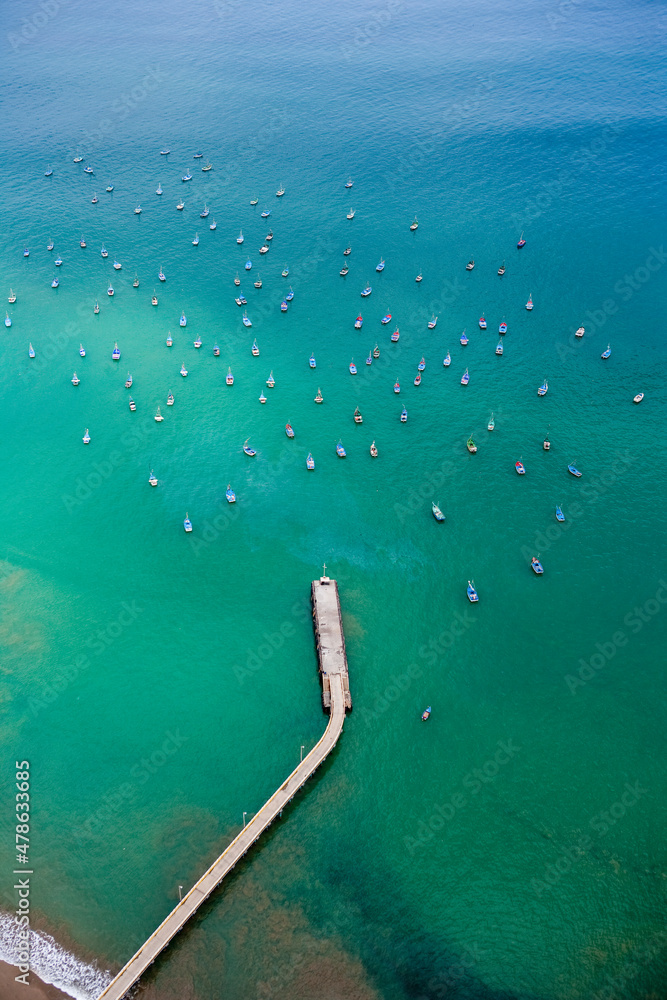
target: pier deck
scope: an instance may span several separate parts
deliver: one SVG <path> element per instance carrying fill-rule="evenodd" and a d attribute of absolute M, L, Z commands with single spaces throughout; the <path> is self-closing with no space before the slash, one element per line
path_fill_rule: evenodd
<path fill-rule="evenodd" d="M 336 581 L 323 577 L 312 585 L 313 610 L 323 688 L 326 679 L 327 698 L 325 704 L 331 714 L 325 731 L 316 745 L 211 866 L 174 908 L 100 995 L 99 1000 L 121 1000 L 200 906 L 219 885 L 326 758 L 336 744 L 342 731 L 347 707 L 351 707 L 351 702 L 341 616 Z"/>

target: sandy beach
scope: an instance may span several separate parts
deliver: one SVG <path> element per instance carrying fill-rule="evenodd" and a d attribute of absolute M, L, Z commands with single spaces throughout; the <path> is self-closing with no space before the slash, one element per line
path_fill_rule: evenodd
<path fill-rule="evenodd" d="M 65 1000 L 69 996 L 53 986 L 42 982 L 32 971 L 29 975 L 29 986 L 15 981 L 15 976 L 20 974 L 18 969 L 0 961 L 0 997 L 4 1000 Z"/>

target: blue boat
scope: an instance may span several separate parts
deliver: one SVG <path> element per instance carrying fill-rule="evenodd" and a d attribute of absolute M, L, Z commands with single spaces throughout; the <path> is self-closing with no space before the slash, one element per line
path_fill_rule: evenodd
<path fill-rule="evenodd" d="M 56 267 L 57 266 L 61 266 L 63 262 L 61 257 L 58 255 L 54 262 Z"/>
<path fill-rule="evenodd" d="M 461 379 L 461 384 L 463 385 L 467 385 L 469 381 L 469 374 L 467 369 L 466 369 Z"/>
<path fill-rule="evenodd" d="M 6 317 L 4 322 L 6 327 L 11 327 L 12 323 L 12 321 L 8 314 L 9 313 L 6 313 Z"/>
<path fill-rule="evenodd" d="M 581 477 L 582 473 L 572 464 L 568 466 L 568 470 L 573 476 L 578 477 L 576 478 Z"/>
<path fill-rule="evenodd" d="M 557 521 L 562 522 L 565 520 L 565 517 L 560 506 L 556 506 L 555 514 Z"/>
<path fill-rule="evenodd" d="M 285 297 L 285 301 L 289 302 L 293 300 L 294 296 L 294 293 L 290 285 L 290 289 L 289 291 Z"/>
<path fill-rule="evenodd" d="M 525 473 L 525 468 L 522 463 L 521 461 L 516 461 L 515 466 L 516 472 L 520 475 L 524 475 Z"/>
<path fill-rule="evenodd" d="M 361 291 L 361 296 L 363 297 L 367 297 L 371 294 L 372 290 L 372 286 L 368 285 Z"/>
<path fill-rule="evenodd" d="M 344 448 L 340 439 L 337 444 L 336 449 L 337 455 L 341 458 L 346 457 L 346 452 Z"/>
<path fill-rule="evenodd" d="M 354 323 L 355 330 L 356 329 L 361 329 L 363 324 L 363 320 L 361 315 L 359 315 L 356 319 Z"/>
<path fill-rule="evenodd" d="M 106 192 L 110 193 L 111 192 L 114 190 L 114 186 L 112 185 L 108 185 L 106 188 Z"/>
<path fill-rule="evenodd" d="M 112 352 L 112 360 L 117 361 L 119 361 L 121 356 L 121 352 L 116 343 L 114 348 Z"/>
<path fill-rule="evenodd" d="M 244 314 L 242 318 L 243 325 L 247 327 L 251 327 L 252 325 L 251 321 L 250 320 L 247 315 L 247 312 L 244 312 Z"/>
<path fill-rule="evenodd" d="M 507 323 L 503 321 L 499 326 L 499 333 L 504 335 L 507 331 Z"/>
<path fill-rule="evenodd" d="M 451 363 L 451 357 L 449 351 L 443 361 L 443 366 L 448 367 Z"/>
<path fill-rule="evenodd" d="M 23 252 L 23 256 L 27 258 L 28 257 L 30 252 L 28 248 L 25 248 Z"/>
<path fill-rule="evenodd" d="M 432 502 L 432 513 L 434 517 L 437 522 L 444 522 L 446 516 L 442 512 L 438 505 Z"/>
<path fill-rule="evenodd" d="M 495 351 L 496 355 L 502 356 L 504 350 L 502 341 L 499 341 Z"/>
<path fill-rule="evenodd" d="M 465 330 L 464 330 L 460 338 L 460 342 L 462 346 L 466 346 L 468 343 L 468 339 Z"/>
<path fill-rule="evenodd" d="M 185 315 L 183 311 L 180 318 L 179 323 L 181 327 L 185 327 L 187 324 L 187 320 Z"/>
<path fill-rule="evenodd" d="M 54 248 L 54 244 L 53 240 L 49 240 L 48 244 L 47 245 L 47 251 L 52 251 Z"/>
<path fill-rule="evenodd" d="M 256 455 L 256 450 L 248 445 L 248 439 L 246 439 L 243 446 L 243 450 L 246 455 L 252 457 Z"/>
<path fill-rule="evenodd" d="M 349 366 L 349 370 L 352 375 L 357 374 L 357 368 L 353 361 L 352 361 Z"/>
<path fill-rule="evenodd" d="M 59 285 L 59 280 L 56 276 L 52 281 L 51 286 L 53 288 L 57 288 Z"/>
<path fill-rule="evenodd" d="M 604 359 L 610 358 L 609 357 L 611 353 L 610 345 L 608 345 L 605 351 L 601 354 L 601 358 Z"/>
<path fill-rule="evenodd" d="M 188 172 L 184 175 L 182 176 L 182 180 L 183 182 L 187 182 L 192 180 L 192 175 Z"/>
<path fill-rule="evenodd" d="M 485 315 L 482 315 L 479 320 L 479 325 L 480 329 L 484 329 L 483 330 L 487 328 L 487 322 L 484 316 Z"/>
<path fill-rule="evenodd" d="M 84 168 L 84 172 L 88 174 L 93 174 L 94 170 L 93 170 L 92 166 L 88 165 Z"/>
<path fill-rule="evenodd" d="M 431 706 L 428 706 L 424 711 L 421 716 L 421 720 L 423 721 L 427 721 L 430 716 L 432 711 Z"/>
<path fill-rule="evenodd" d="M 228 484 L 225 495 L 226 499 L 228 503 L 232 503 L 236 502 L 236 496 L 235 492 L 231 489 L 231 485 Z"/>
<path fill-rule="evenodd" d="M 407 410 L 404 406 L 400 416 L 400 421 L 403 422 L 407 422 L 408 416 Z"/>
<path fill-rule="evenodd" d="M 473 581 L 468 581 L 467 588 L 467 594 L 468 598 L 471 603 L 475 603 L 479 600 Z"/>
<path fill-rule="evenodd" d="M 519 249 L 524 247 L 526 243 L 526 241 L 523 236 L 523 232 L 522 232 L 519 240 L 517 243 L 517 248 L 520 248 Z"/>
<path fill-rule="evenodd" d="M 53 172 L 53 170 L 49 164 L 45 174 L 46 177 L 52 176 Z"/>
<path fill-rule="evenodd" d="M 29 358 L 34 359 L 36 355 L 33 347 L 31 343 L 29 345 Z"/>
<path fill-rule="evenodd" d="M 191 520 L 190 520 L 187 511 L 186 516 L 183 523 L 185 532 L 192 532 L 193 529 Z"/>
<path fill-rule="evenodd" d="M 315 468 L 315 465 L 313 457 L 311 453 L 308 453 L 306 460 L 307 469 L 311 470 Z"/>
<path fill-rule="evenodd" d="M 314 355 L 311 355 L 309 359 L 309 364 L 312 369 L 316 368 L 316 361 Z"/>
<path fill-rule="evenodd" d="M 385 314 L 381 320 L 381 323 L 384 325 L 388 324 L 391 321 L 392 315 L 388 313 L 386 314 Z"/>
<path fill-rule="evenodd" d="M 287 302 L 284 298 L 281 303 L 280 308 L 281 312 L 285 312 L 288 311 L 288 306 Z"/>
<path fill-rule="evenodd" d="M 542 385 L 538 388 L 537 392 L 538 396 L 543 396 L 547 394 L 548 388 L 548 384 L 546 378 Z"/>
<path fill-rule="evenodd" d="M 250 259 L 248 259 L 245 264 L 245 270 L 249 271 L 252 267 L 252 263 Z"/>
<path fill-rule="evenodd" d="M 269 217 L 271 213 L 270 210 L 266 210 L 261 213 L 261 218 L 267 218 Z"/>
<path fill-rule="evenodd" d="M 371 354 L 369 354 L 366 359 L 366 365 L 370 366 L 372 363 L 372 358 Z"/>
<path fill-rule="evenodd" d="M 287 277 L 289 274 L 289 267 L 286 266 L 283 270 L 282 273 L 282 277 Z"/>
<path fill-rule="evenodd" d="M 536 574 L 539 575 L 543 574 L 544 570 L 542 565 L 536 557 L 532 557 L 531 562 L 531 567 Z"/>
<path fill-rule="evenodd" d="M 380 261 L 376 267 L 376 271 L 379 272 L 383 271 L 385 264 L 384 260 L 381 257 Z"/>
<path fill-rule="evenodd" d="M 285 427 L 285 432 L 287 437 L 291 439 L 293 439 L 295 435 L 294 436 L 294 431 L 290 423 L 288 422 Z"/>
<path fill-rule="evenodd" d="M 422 358 L 418 365 L 418 371 L 422 372 L 424 371 L 426 366 L 425 359 L 423 356 Z"/>

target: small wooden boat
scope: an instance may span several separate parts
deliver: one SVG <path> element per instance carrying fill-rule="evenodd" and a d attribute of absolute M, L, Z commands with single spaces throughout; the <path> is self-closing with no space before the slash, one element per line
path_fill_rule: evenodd
<path fill-rule="evenodd" d="M 346 256 L 350 255 L 351 251 L 351 246 L 349 246 L 343 251 L 343 255 Z"/>
<path fill-rule="evenodd" d="M 138 276 L 135 275 L 135 278 L 133 282 L 133 286 L 134 288 L 138 288 L 139 286 L 139 281 Z"/>
<path fill-rule="evenodd" d="M 526 303 L 525 307 L 527 311 L 532 311 L 534 307 L 534 306 L 531 295 L 529 295 L 529 299 Z"/>
<path fill-rule="evenodd" d="M 247 303 L 247 301 L 242 293 L 241 293 L 236 297 L 235 298 L 235 303 L 240 307 Z"/>
<path fill-rule="evenodd" d="M 336 452 L 339 458 L 343 458 L 346 457 L 346 452 L 342 444 L 342 440 L 341 442 L 340 438 L 336 446 Z"/>
<path fill-rule="evenodd" d="M 572 464 L 568 466 L 568 471 L 574 476 L 578 478 L 581 477 L 582 473 Z"/>
<path fill-rule="evenodd" d="M 252 326 L 252 321 L 248 318 L 247 314 L 247 310 L 246 312 L 245 310 L 242 319 L 243 325 L 248 328 Z"/>
<path fill-rule="evenodd" d="M 156 190 L 156 195 L 161 196 L 163 193 L 163 189 L 161 188 L 161 184 L 162 183 L 158 182 L 158 186 Z"/>
<path fill-rule="evenodd" d="M 292 288 L 291 285 L 289 291 L 285 296 L 285 300 L 286 302 L 290 302 L 292 301 L 294 297 L 294 293 Z"/>
<path fill-rule="evenodd" d="M 125 388 L 128 389 L 132 387 L 133 381 L 132 375 L 128 372 L 128 375 L 125 384 Z"/>
<path fill-rule="evenodd" d="M 198 246 L 199 244 L 199 240 L 198 233 L 196 233 L 195 237 L 192 241 L 192 245 L 194 246 Z"/>
<path fill-rule="evenodd" d="M 344 187 L 347 189 L 351 189 L 353 185 L 353 182 L 351 178 L 348 178 L 348 180 L 345 184 Z"/>
<path fill-rule="evenodd" d="M 399 394 L 400 392 L 400 385 L 398 381 L 398 379 L 393 386 L 393 390 L 395 394 Z"/>
<path fill-rule="evenodd" d="M 392 317 L 390 313 L 386 313 L 381 320 L 381 322 L 384 326 L 390 322 Z"/>
<path fill-rule="evenodd" d="M 376 271 L 379 272 L 383 271 L 385 267 L 385 261 L 381 258 L 379 262 L 376 266 Z"/>
<path fill-rule="evenodd" d="M 372 286 L 368 285 L 367 284 L 361 292 L 361 297 L 369 297 L 372 292 Z"/>
<path fill-rule="evenodd" d="M 287 437 L 291 439 L 293 439 L 295 435 L 294 436 L 294 431 L 290 423 L 288 422 L 285 427 L 285 432 Z"/>
<path fill-rule="evenodd" d="M 173 337 L 172 339 L 170 332 L 166 340 L 166 346 L 171 347 L 172 347 L 173 343 Z"/>
<path fill-rule="evenodd" d="M 421 270 L 416 277 L 415 280 L 417 283 L 421 283 L 422 279 L 423 281 L 423 276 Z"/>
<path fill-rule="evenodd" d="M 482 315 L 479 320 L 479 325 L 480 329 L 486 329 L 487 327 L 487 322 L 483 314 Z"/>
<path fill-rule="evenodd" d="M 373 350 L 373 358 L 377 360 L 380 356 L 380 350 L 378 345 L 376 344 Z"/>
<path fill-rule="evenodd" d="M 378 450 L 375 444 L 375 441 L 373 441 L 370 447 L 370 453 L 371 457 L 375 458 L 378 457 Z"/>
<path fill-rule="evenodd" d="M 340 269 L 339 273 L 341 276 L 345 276 L 348 274 L 349 270 L 347 264 L 343 264 L 345 265 Z"/>
<path fill-rule="evenodd" d="M 400 422 L 404 422 L 403 423 L 407 422 L 408 417 L 408 413 L 406 408 L 404 406 L 400 415 Z"/>
<path fill-rule="evenodd" d="M 536 557 L 532 557 L 531 562 L 531 567 L 536 574 L 539 575 L 543 574 L 544 570 L 542 565 Z"/>
<path fill-rule="evenodd" d="M 434 329 L 437 323 L 437 321 L 438 317 L 434 314 L 428 324 L 427 323 L 428 329 Z"/>
<path fill-rule="evenodd" d="M 71 381 L 74 386 L 76 386 L 80 384 L 80 380 L 78 377 L 76 372 L 74 372 Z"/>
<path fill-rule="evenodd" d="M 56 276 L 52 281 L 51 286 L 53 288 L 57 288 L 59 285 L 59 280 Z"/>
<path fill-rule="evenodd" d="M 542 385 L 538 388 L 537 392 L 538 396 L 543 396 L 547 394 L 548 388 L 548 383 L 546 379 L 545 379 Z"/>
<path fill-rule="evenodd" d="M 265 404 L 267 400 L 267 398 L 262 392 L 260 395 L 259 400 L 260 404 Z"/>
<path fill-rule="evenodd" d="M 316 404 L 321 404 L 323 401 L 323 397 L 320 389 L 318 388 L 317 394 L 314 400 Z"/>
<path fill-rule="evenodd" d="M 471 271 L 474 269 L 475 263 L 474 259 L 470 259 L 468 263 L 466 265 L 466 270 Z"/>
<path fill-rule="evenodd" d="M 182 365 L 180 371 L 181 376 L 185 378 L 188 374 L 188 372 L 184 365 Z"/>
<path fill-rule="evenodd" d="M 130 398 L 129 396 L 129 408 L 132 412 L 136 411 L 136 404 L 131 396 Z"/>
<path fill-rule="evenodd" d="M 315 465 L 313 457 L 311 453 L 308 453 L 306 460 L 306 465 L 308 470 L 313 470 L 315 467 Z"/>
<path fill-rule="evenodd" d="M 261 214 L 261 218 L 267 218 L 269 217 L 271 213 L 270 210 L 264 210 Z"/>
<path fill-rule="evenodd" d="M 217 224 L 215 220 L 212 220 L 211 224 L 209 226 L 209 230 L 214 232 L 217 228 Z"/>
<path fill-rule="evenodd" d="M 238 271 L 234 279 L 234 285 L 238 287 L 239 285 L 240 287 L 240 279 L 238 273 Z"/>
<path fill-rule="evenodd" d="M 91 200 L 92 204 L 97 204 L 99 200 L 95 192 L 94 195 L 92 199 Z"/>
<path fill-rule="evenodd" d="M 461 333 L 460 342 L 462 346 L 466 346 L 469 342 L 466 334 L 465 330 Z"/>
<path fill-rule="evenodd" d="M 193 343 L 193 347 L 194 345 L 195 349 L 200 349 L 202 345 L 202 341 L 200 336 L 199 335 Z"/>
<path fill-rule="evenodd" d="M 187 533 L 192 532 L 193 529 L 191 520 L 190 520 L 187 511 L 186 516 L 183 523 L 185 532 Z"/>
<path fill-rule="evenodd" d="M 116 260 L 114 260 L 113 267 L 116 270 L 120 270 L 122 269 L 122 265 Z"/>
<path fill-rule="evenodd" d="M 517 248 L 521 248 L 526 245 L 526 241 L 523 236 L 523 232 L 522 232 L 519 240 L 517 243 Z"/>
<path fill-rule="evenodd" d="M 263 255 L 269 252 L 269 247 L 267 244 L 263 244 L 260 248 L 259 251 L 260 255 Z"/>
<path fill-rule="evenodd" d="M 369 354 L 366 359 L 366 365 L 368 366 L 372 365 L 372 360 L 373 360 L 372 356 L 372 352 L 369 352 Z"/>
<path fill-rule="evenodd" d="M 55 259 L 54 263 L 56 267 L 58 267 L 62 266 L 63 261 L 59 254 Z"/>
<path fill-rule="evenodd" d="M 203 210 L 200 214 L 200 218 L 207 218 L 210 213 L 210 211 L 207 206 L 206 203 Z"/>
<path fill-rule="evenodd" d="M 477 592 L 474 586 L 474 582 L 469 580 L 467 586 L 467 594 L 468 598 L 471 603 L 475 603 L 479 600 Z"/>
<path fill-rule="evenodd" d="M 357 329 L 361 329 L 363 324 L 363 320 L 361 315 L 360 313 L 354 322 L 354 328 Z"/>
<path fill-rule="evenodd" d="M 280 306 L 280 311 L 284 313 L 288 311 L 288 304 L 287 302 L 284 298 Z"/>
<path fill-rule="evenodd" d="M 418 372 L 414 379 L 413 385 L 418 386 L 421 384 L 422 376 L 420 372 Z"/>
<path fill-rule="evenodd" d="M 80 241 L 80 247 L 82 248 L 86 248 L 86 242 L 82 235 L 82 237 Z M 25 257 L 25 253 L 24 251 L 24 255 Z"/>
<path fill-rule="evenodd" d="M 167 401 L 167 405 L 169 406 L 173 406 L 174 404 L 174 398 L 173 393 L 169 392 L 168 394 Z"/>
<path fill-rule="evenodd" d="M 161 266 L 158 275 L 158 277 L 161 282 L 165 282 L 166 281 L 166 277 L 163 271 L 162 267 Z"/>
<path fill-rule="evenodd" d="M 234 384 L 234 378 L 230 367 L 229 366 L 228 371 L 228 372 L 226 376 L 226 384 L 230 386 Z"/>
<path fill-rule="evenodd" d="M 82 344 L 80 344 L 79 353 L 81 357 L 85 357 L 86 353 L 85 349 Z"/>
<path fill-rule="evenodd" d="M 399 339 L 400 334 L 399 333 L 399 328 L 397 327 L 395 331 L 391 334 L 391 342 L 396 343 Z"/>
<path fill-rule="evenodd" d="M 134 211 L 134 214 L 139 215 L 143 212 L 142 211 L 140 204 L 139 206 L 138 204 Z"/>
<path fill-rule="evenodd" d="M 582 326 L 575 331 L 575 335 L 578 339 L 583 337 L 585 332 L 585 328 Z"/>
<path fill-rule="evenodd" d="M 610 357 L 611 351 L 609 343 L 607 347 L 605 350 L 601 355 L 601 359 L 606 359 Z"/>
<path fill-rule="evenodd" d="M 11 327 L 12 323 L 12 321 L 7 312 L 6 311 L 6 315 L 4 323 L 7 328 Z"/>
<path fill-rule="evenodd" d="M 269 388 L 273 388 L 275 385 L 275 381 L 272 370 L 266 382 L 266 383 Z"/>
<path fill-rule="evenodd" d="M 359 424 L 363 423 L 363 418 L 361 413 L 358 407 L 356 407 L 354 413 L 353 418 L 355 423 Z"/>
<path fill-rule="evenodd" d="M 446 367 L 450 366 L 451 362 L 451 357 L 449 352 L 448 352 L 443 361 L 443 366 Z"/>
<path fill-rule="evenodd" d="M 506 269 L 505 265 L 505 261 L 503 263 L 498 270 L 498 275 L 500 276 L 504 275 Z"/>
<path fill-rule="evenodd" d="M 418 364 L 418 371 L 422 372 L 424 371 L 426 366 L 425 359 L 423 356 Z"/>
<path fill-rule="evenodd" d="M 472 434 L 467 441 L 466 444 L 467 449 L 471 454 L 475 454 L 477 450 L 477 447 L 472 436 Z"/>
<path fill-rule="evenodd" d="M 258 289 L 262 289 L 262 281 L 259 275 L 257 279 L 254 283 L 254 287 Z"/>
<path fill-rule="evenodd" d="M 177 205 L 177 210 L 182 211 L 184 208 L 184 202 L 181 200 Z"/>
<path fill-rule="evenodd" d="M 428 706 L 423 712 L 421 716 L 421 720 L 423 721 L 427 721 L 431 714 L 431 710 L 432 712 L 431 706 Z"/>
<path fill-rule="evenodd" d="M 252 263 L 251 259 L 248 259 L 243 267 L 248 271 L 252 269 Z"/>
<path fill-rule="evenodd" d="M 155 293 L 153 293 L 151 300 L 152 306 L 157 306 L 158 304 L 158 299 Z"/>
<path fill-rule="evenodd" d="M 410 229 L 411 231 L 415 231 L 418 227 L 418 221 L 416 215 L 415 217 L 412 224 L 410 225 Z"/>
<path fill-rule="evenodd" d="M 8 299 L 9 304 L 14 304 L 16 301 L 16 296 L 13 290 L 10 287 L 10 291 Z"/>
<path fill-rule="evenodd" d="M 311 369 L 317 368 L 316 367 L 316 361 L 315 357 L 312 353 L 309 359 L 309 365 Z"/>
<path fill-rule="evenodd" d="M 504 320 L 500 323 L 499 328 L 499 332 L 502 336 L 503 335 L 507 332 L 508 327 L 506 322 Z"/>
<path fill-rule="evenodd" d="M 272 230 L 270 230 L 265 238 L 265 243 L 269 243 L 273 239 L 273 235 Z"/>
<path fill-rule="evenodd" d="M 156 487 L 158 484 L 158 480 L 154 473 L 152 469 L 149 476 L 149 483 L 152 487 Z"/>
<path fill-rule="evenodd" d="M 259 349 L 256 340 L 254 340 L 251 348 L 251 352 L 253 356 L 259 356 Z"/>
<path fill-rule="evenodd" d="M 555 514 L 557 521 L 562 522 L 565 520 L 565 517 L 560 506 L 556 506 L 555 513 Z"/>
<path fill-rule="evenodd" d="M 494 414 L 492 413 L 488 423 L 487 426 L 487 430 L 489 431 L 493 431 L 495 427 L 495 425 Z"/>
<path fill-rule="evenodd" d="M 251 206 L 256 206 L 258 203 L 258 199 L 259 198 L 255 197 L 250 201 Z"/>
<path fill-rule="evenodd" d="M 184 328 L 187 324 L 187 320 L 185 315 L 183 311 L 179 320 L 179 325 Z"/>
<path fill-rule="evenodd" d="M 644 394 L 643 392 L 634 396 L 633 401 L 635 404 L 639 404 L 643 399 L 644 398 Z"/>
<path fill-rule="evenodd" d="M 121 356 L 121 352 L 119 348 L 117 342 L 112 352 L 112 360 L 117 361 L 119 361 Z"/>
<path fill-rule="evenodd" d="M 229 482 L 225 493 L 225 497 L 228 503 L 236 503 L 236 496 L 235 492 L 231 489 L 231 484 Z"/>
<path fill-rule="evenodd" d="M 504 350 L 502 341 L 499 341 L 495 351 L 496 355 L 502 356 Z"/>
<path fill-rule="evenodd" d="M 349 369 L 350 373 L 354 375 L 357 374 L 357 368 L 353 361 L 349 364 Z"/>
<path fill-rule="evenodd" d="M 445 516 L 442 512 L 438 505 L 434 502 L 432 502 L 432 512 L 433 516 L 437 522 L 445 522 Z"/>
<path fill-rule="evenodd" d="M 469 381 L 469 376 L 468 369 L 466 369 L 461 379 L 461 384 L 463 385 L 467 385 Z"/>
<path fill-rule="evenodd" d="M 525 468 L 521 461 L 516 461 L 515 466 L 516 472 L 520 475 L 524 475 L 525 473 Z"/>
<path fill-rule="evenodd" d="M 353 219 L 356 211 L 351 209 L 347 214 L 347 216 L 346 216 L 348 220 L 352 220 Z"/>
<path fill-rule="evenodd" d="M 220 356 L 220 349 L 216 342 L 213 348 L 213 355 L 216 357 Z"/>
<path fill-rule="evenodd" d="M 86 428 L 85 433 L 82 440 L 85 445 L 89 444 L 91 439 L 88 428 Z"/>
<path fill-rule="evenodd" d="M 161 422 L 165 419 L 164 418 L 160 411 L 160 407 L 158 405 L 156 414 L 154 418 L 156 422 Z"/>
<path fill-rule="evenodd" d="M 244 453 L 250 457 L 256 456 L 256 450 L 248 445 L 249 438 L 244 442 L 243 449 Z"/>
<path fill-rule="evenodd" d="M 544 440 L 543 445 L 543 450 L 547 451 L 550 450 L 550 442 L 548 434 L 547 435 Z"/>

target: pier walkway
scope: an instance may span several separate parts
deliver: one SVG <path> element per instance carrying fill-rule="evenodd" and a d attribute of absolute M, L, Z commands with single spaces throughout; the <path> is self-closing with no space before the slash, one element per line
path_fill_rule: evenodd
<path fill-rule="evenodd" d="M 324 577 L 312 584 L 313 613 L 323 687 L 323 703 L 330 713 L 329 722 L 320 740 L 205 873 L 174 908 L 99 996 L 99 1000 L 121 1000 L 200 906 L 219 885 L 326 758 L 336 744 L 342 731 L 347 707 L 351 707 L 347 665 L 336 581 Z"/>

